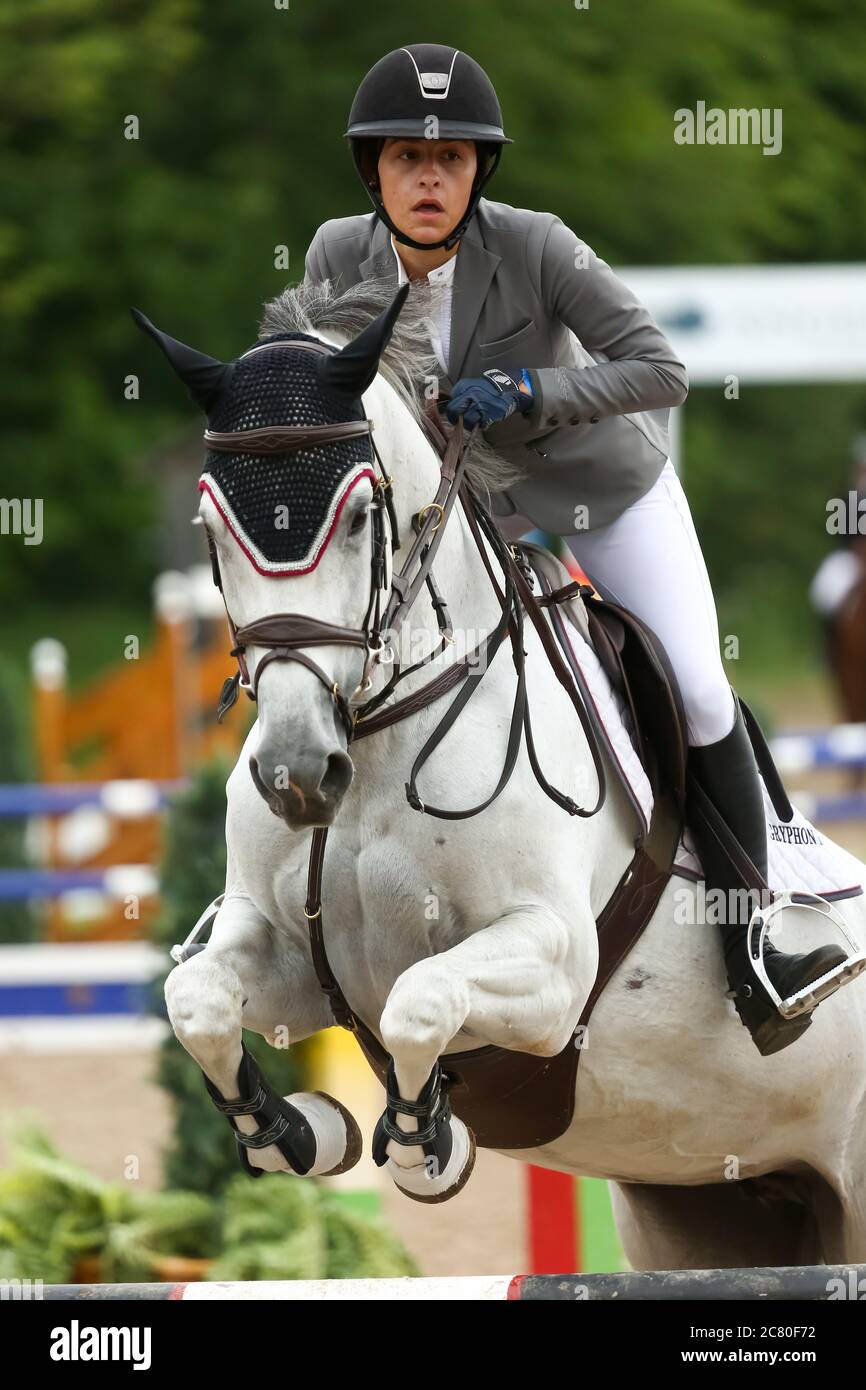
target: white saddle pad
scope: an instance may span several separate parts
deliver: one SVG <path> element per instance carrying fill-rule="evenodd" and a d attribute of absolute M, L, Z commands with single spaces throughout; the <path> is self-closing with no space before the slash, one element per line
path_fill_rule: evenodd
<path fill-rule="evenodd" d="M 762 781 L 768 837 L 768 883 L 773 890 L 808 891 L 828 898 L 853 896 L 866 890 L 864 865 L 854 856 L 823 835 L 794 807 L 794 817 L 790 823 L 780 822 Z M 632 721 L 625 703 L 613 687 L 594 649 L 570 623 L 566 624 L 569 639 L 606 733 L 609 753 L 622 770 L 648 826 L 653 806 L 653 796 L 649 780 L 637 754 Z M 701 875 L 702 870 L 691 836 L 686 828 L 675 858 L 674 868 Z"/>

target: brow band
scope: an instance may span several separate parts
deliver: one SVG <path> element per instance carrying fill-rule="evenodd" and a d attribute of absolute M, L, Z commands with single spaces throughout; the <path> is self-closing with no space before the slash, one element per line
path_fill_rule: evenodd
<path fill-rule="evenodd" d="M 370 433 L 374 423 L 366 419 L 314 426 L 278 426 L 228 432 L 205 431 L 203 438 L 208 447 L 215 450 L 234 453 L 277 454 L 322 443 L 333 442 Z"/>

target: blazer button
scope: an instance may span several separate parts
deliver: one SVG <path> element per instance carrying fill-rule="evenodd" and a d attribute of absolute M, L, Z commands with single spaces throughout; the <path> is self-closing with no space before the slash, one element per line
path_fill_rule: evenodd
<path fill-rule="evenodd" d="M 596 416 L 591 417 L 591 423 L 596 423 L 598 422 L 600 417 L 596 415 Z"/>
<path fill-rule="evenodd" d="M 581 422 L 578 417 L 571 417 L 569 423 L 573 426 L 577 425 Z"/>
<path fill-rule="evenodd" d="M 558 418 L 556 416 L 552 416 L 547 419 L 547 426 L 556 426 L 558 422 Z"/>

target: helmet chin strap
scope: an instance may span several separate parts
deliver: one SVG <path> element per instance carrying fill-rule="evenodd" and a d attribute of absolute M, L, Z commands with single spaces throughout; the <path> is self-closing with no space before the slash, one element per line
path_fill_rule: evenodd
<path fill-rule="evenodd" d="M 423 250 L 450 249 L 458 242 L 475 211 L 476 200 L 470 199 L 471 212 L 466 211 L 459 222 L 446 237 L 437 242 L 419 242 L 413 239 L 399 229 L 384 209 L 377 209 L 379 218 L 388 226 L 397 241 L 414 249 Z"/>

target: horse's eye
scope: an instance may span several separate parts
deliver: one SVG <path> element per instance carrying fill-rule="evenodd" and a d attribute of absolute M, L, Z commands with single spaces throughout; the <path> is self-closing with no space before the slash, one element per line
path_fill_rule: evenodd
<path fill-rule="evenodd" d="M 355 513 L 351 521 L 348 534 L 353 535 L 358 533 L 364 528 L 367 518 L 367 509 L 361 509 Z"/>

